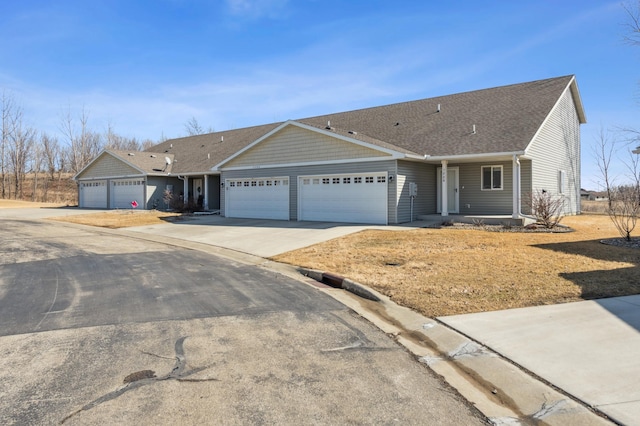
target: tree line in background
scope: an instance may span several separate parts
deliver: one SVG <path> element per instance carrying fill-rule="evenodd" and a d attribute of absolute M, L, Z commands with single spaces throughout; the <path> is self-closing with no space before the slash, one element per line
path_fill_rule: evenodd
<path fill-rule="evenodd" d="M 75 183 L 70 178 L 81 170 L 103 149 L 128 150 L 143 150 L 153 146 L 156 142 L 149 140 L 139 140 L 118 135 L 110 124 L 104 132 L 93 131 L 89 125 L 89 115 L 84 107 L 78 115 L 72 114 L 70 108 L 61 114 L 59 125 L 60 134 L 54 135 L 40 131 L 26 123 L 23 110 L 12 95 L 3 91 L 0 96 L 0 198 L 43 202 L 76 203 Z"/>

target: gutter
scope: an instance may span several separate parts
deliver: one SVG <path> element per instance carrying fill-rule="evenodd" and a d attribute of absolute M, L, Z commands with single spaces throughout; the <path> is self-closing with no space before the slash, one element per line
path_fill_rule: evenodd
<path fill-rule="evenodd" d="M 474 160 L 495 157 L 507 157 L 520 156 L 525 155 L 525 151 L 518 151 L 514 152 L 502 152 L 492 153 L 470 154 L 456 155 L 436 156 L 432 156 L 426 153 L 423 158 L 425 160 L 434 161 L 438 161 L 447 160 L 452 161 L 459 160 L 457 161 Z"/>

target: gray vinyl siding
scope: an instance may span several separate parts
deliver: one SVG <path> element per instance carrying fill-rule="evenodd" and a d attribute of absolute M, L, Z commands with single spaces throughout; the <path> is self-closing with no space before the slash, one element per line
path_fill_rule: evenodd
<path fill-rule="evenodd" d="M 571 92 L 567 89 L 530 145 L 527 150 L 527 154 L 532 160 L 532 179 L 531 192 L 539 191 L 543 189 L 552 195 L 558 195 L 560 169 L 566 172 L 566 184 L 563 196 L 565 200 L 565 214 L 574 214 L 580 212 L 580 124 Z M 523 190 L 523 199 L 525 194 Z"/>
<path fill-rule="evenodd" d="M 396 175 L 396 160 L 387 160 L 383 161 L 376 161 L 356 163 L 302 166 L 236 170 L 222 171 L 221 182 L 225 182 L 226 179 L 245 178 L 276 177 L 289 177 L 289 214 L 290 220 L 298 220 L 298 177 L 308 175 L 341 174 L 375 172 L 382 172 L 386 171 L 390 175 Z M 388 223 L 397 223 L 396 211 L 395 207 L 396 201 L 396 188 L 394 184 L 389 181 L 388 202 Z M 225 195 L 225 191 L 221 191 L 221 214 L 224 215 Z"/>
<path fill-rule="evenodd" d="M 418 186 L 418 195 L 414 198 L 413 215 L 414 221 L 418 215 L 436 214 L 436 165 L 405 161 L 398 161 L 396 187 L 397 195 L 396 199 L 397 219 L 397 224 L 411 221 L 411 200 L 409 192 L 409 186 L 410 182 L 415 182 Z"/>
<path fill-rule="evenodd" d="M 209 175 L 208 178 L 208 204 L 209 210 L 219 210 L 220 208 L 221 181 L 219 175 Z"/>
<path fill-rule="evenodd" d="M 513 213 L 512 162 L 487 162 L 485 163 L 475 163 L 449 164 L 449 167 L 459 167 L 459 213 L 463 215 L 510 215 Z M 481 185 L 482 179 L 481 175 L 483 166 L 502 166 L 502 190 L 482 190 Z"/>
<path fill-rule="evenodd" d="M 164 192 L 167 185 L 173 185 L 173 189 L 174 197 L 178 197 L 183 188 L 182 181 L 175 177 L 148 176 L 147 179 L 147 208 L 152 208 L 155 201 L 157 202 L 158 208 L 163 210 L 169 208 L 164 201 Z"/>

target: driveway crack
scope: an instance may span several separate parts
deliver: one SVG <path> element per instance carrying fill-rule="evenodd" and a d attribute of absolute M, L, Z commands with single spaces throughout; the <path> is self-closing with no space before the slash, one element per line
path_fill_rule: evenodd
<path fill-rule="evenodd" d="M 198 382 L 219 381 L 215 378 L 199 379 L 193 379 L 187 377 L 206 369 L 208 367 L 199 367 L 190 369 L 185 371 L 187 361 L 184 350 L 184 342 L 188 336 L 184 336 L 179 338 L 175 343 L 174 347 L 176 363 L 169 374 L 162 376 L 156 377 L 154 372 L 150 370 L 143 370 L 126 376 L 124 381 L 125 385 L 92 401 L 70 414 L 60 421 L 61 425 L 78 414 L 89 410 L 106 402 L 113 400 L 130 391 L 165 380 L 175 380 L 179 382 Z M 153 354 L 148 354 L 164 358 L 171 359 Z"/>

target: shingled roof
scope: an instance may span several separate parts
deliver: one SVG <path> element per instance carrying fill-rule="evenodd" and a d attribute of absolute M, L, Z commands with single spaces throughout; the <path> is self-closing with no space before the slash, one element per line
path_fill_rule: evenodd
<path fill-rule="evenodd" d="M 451 156 L 524 151 L 565 90 L 573 80 L 573 75 L 420 100 L 295 120 L 318 128 L 326 128 L 329 122 L 331 128 L 355 132 L 361 137 L 366 136 L 419 155 L 442 156 Z"/>
<path fill-rule="evenodd" d="M 419 100 L 300 119 L 293 121 L 405 154 L 436 157 L 518 152 L 523 152 L 567 88 L 572 87 L 580 122 L 586 122 L 573 75 Z M 176 154 L 172 170 L 173 175 L 206 172 L 268 133 L 281 126 L 283 122 L 169 140 L 149 148 L 148 152 Z"/>
<path fill-rule="evenodd" d="M 273 123 L 264 125 L 211 133 L 168 140 L 150 148 L 146 151 L 161 154 L 175 154 L 175 161 L 172 168 L 172 174 L 208 173 L 214 166 L 280 125 L 282 123 Z"/>
<path fill-rule="evenodd" d="M 158 154 L 154 153 L 133 151 L 113 150 L 108 150 L 106 151 L 116 156 L 147 174 L 167 173 L 171 173 L 172 169 L 172 165 L 174 158 L 174 154 Z"/>

